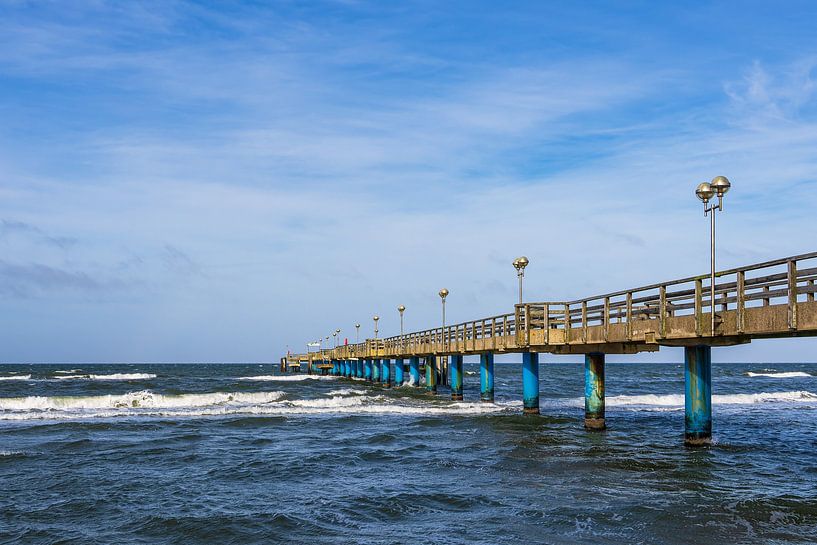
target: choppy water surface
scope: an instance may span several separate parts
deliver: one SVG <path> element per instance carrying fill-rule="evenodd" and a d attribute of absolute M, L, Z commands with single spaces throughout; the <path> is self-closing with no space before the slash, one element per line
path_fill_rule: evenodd
<path fill-rule="evenodd" d="M 583 431 L 583 367 L 578 363 L 541 363 L 542 417 L 521 417 L 521 365 L 497 364 L 497 404 L 478 403 L 478 365 L 466 363 L 465 403 L 448 402 L 444 386 L 435 399 L 412 387 L 387 390 L 344 379 L 280 375 L 274 365 L 0 365 L 0 543 L 413 543 L 661 543 L 817 543 L 817 364 L 733 364 L 713 366 L 715 444 L 710 450 L 683 449 L 683 369 L 677 364 L 607 364 L 608 432 L 591 433 Z"/>

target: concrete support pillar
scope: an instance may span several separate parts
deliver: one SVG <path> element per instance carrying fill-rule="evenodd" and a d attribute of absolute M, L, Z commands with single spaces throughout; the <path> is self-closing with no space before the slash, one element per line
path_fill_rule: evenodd
<path fill-rule="evenodd" d="M 361 369 L 361 363 L 362 363 L 360 359 L 357 359 L 353 360 L 353 377 L 355 378 L 359 378 L 362 376 Z"/>
<path fill-rule="evenodd" d="M 364 359 L 364 377 L 367 382 L 373 382 L 373 363 L 371 359 Z"/>
<path fill-rule="evenodd" d="M 605 421 L 605 355 L 602 353 L 593 353 L 585 355 L 585 428 L 595 430 L 602 430 L 606 428 Z"/>
<path fill-rule="evenodd" d="M 374 383 L 380 383 L 380 378 L 381 370 L 380 359 L 373 359 L 373 373 L 372 378 Z"/>
<path fill-rule="evenodd" d="M 412 386 L 420 386 L 420 358 L 416 356 L 409 357 L 409 384 Z"/>
<path fill-rule="evenodd" d="M 539 362 L 538 353 L 532 352 L 522 352 L 523 360 L 522 364 L 523 386 L 523 414 L 540 414 L 539 399 Z"/>
<path fill-rule="evenodd" d="M 712 422 L 711 393 L 711 347 L 704 345 L 685 348 L 685 445 L 690 446 L 702 446 L 711 444 Z"/>
<path fill-rule="evenodd" d="M 394 378 L 394 386 L 398 387 L 402 385 L 404 381 L 404 359 L 400 358 L 395 359 Z"/>
<path fill-rule="evenodd" d="M 482 402 L 494 402 L 494 354 L 490 352 L 480 354 L 480 397 Z"/>
<path fill-rule="evenodd" d="M 463 400 L 463 355 L 452 355 L 449 367 L 450 369 L 450 377 L 451 399 L 457 401 Z"/>
<path fill-rule="evenodd" d="M 345 371 L 344 376 L 347 378 L 351 378 L 352 374 L 352 361 L 348 359 L 344 360 L 345 367 Z"/>
<path fill-rule="evenodd" d="M 428 393 L 436 394 L 437 390 L 437 356 L 429 356 L 426 360 L 426 389 Z"/>
<path fill-rule="evenodd" d="M 390 358 L 385 358 L 381 360 L 381 382 L 385 388 L 391 388 L 391 374 L 390 372 L 391 362 Z"/>

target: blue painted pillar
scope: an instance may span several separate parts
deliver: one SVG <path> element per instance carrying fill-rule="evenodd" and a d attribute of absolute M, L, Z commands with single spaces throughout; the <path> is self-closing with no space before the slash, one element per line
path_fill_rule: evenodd
<path fill-rule="evenodd" d="M 365 374 L 365 367 L 364 363 L 365 363 L 363 359 L 358 359 L 358 365 L 357 369 L 358 371 L 358 375 L 357 373 L 358 378 L 364 378 Z"/>
<path fill-rule="evenodd" d="M 605 355 L 602 353 L 593 353 L 585 355 L 585 428 L 593 430 L 602 430 L 606 428 L 605 419 Z"/>
<path fill-rule="evenodd" d="M 523 385 L 523 414 L 540 414 L 539 399 L 539 362 L 538 353 L 532 352 L 524 352 L 522 365 Z"/>
<path fill-rule="evenodd" d="M 419 357 L 414 356 L 409 358 L 409 370 L 410 380 L 409 384 L 412 386 L 420 386 L 420 361 Z"/>
<path fill-rule="evenodd" d="M 436 394 L 437 390 L 437 356 L 429 356 L 426 360 L 426 389 L 428 393 Z"/>
<path fill-rule="evenodd" d="M 391 388 L 391 376 L 390 372 L 391 362 L 390 358 L 385 358 L 381 360 L 381 382 L 385 388 Z"/>
<path fill-rule="evenodd" d="M 381 370 L 380 361 L 379 359 L 374 359 L 373 362 L 373 372 L 372 376 L 373 382 L 378 383 L 380 382 L 380 374 Z"/>
<path fill-rule="evenodd" d="M 332 375 L 338 375 L 339 373 L 339 365 L 337 361 L 333 361 L 332 364 L 333 366 L 331 372 Z"/>
<path fill-rule="evenodd" d="M 364 359 L 364 377 L 367 382 L 372 382 L 373 378 L 373 363 L 371 359 Z"/>
<path fill-rule="evenodd" d="M 481 393 L 480 397 L 483 402 L 494 402 L 494 354 L 490 352 L 480 354 L 480 377 Z"/>
<path fill-rule="evenodd" d="M 463 400 L 463 355 L 453 355 L 449 364 L 450 374 L 451 399 L 457 401 Z"/>
<path fill-rule="evenodd" d="M 690 446 L 703 446 L 711 444 L 712 422 L 711 393 L 711 347 L 704 345 L 685 347 L 685 445 Z"/>
<path fill-rule="evenodd" d="M 402 385 L 404 381 L 404 360 L 401 358 L 396 358 L 395 361 L 394 386 L 398 387 Z"/>
<path fill-rule="evenodd" d="M 344 377 L 349 378 L 351 377 L 351 367 L 352 363 L 351 360 L 346 359 L 348 360 L 344 360 Z"/>
<path fill-rule="evenodd" d="M 359 378 L 359 369 L 360 361 L 359 359 L 356 359 L 352 360 L 352 377 L 355 378 Z"/>

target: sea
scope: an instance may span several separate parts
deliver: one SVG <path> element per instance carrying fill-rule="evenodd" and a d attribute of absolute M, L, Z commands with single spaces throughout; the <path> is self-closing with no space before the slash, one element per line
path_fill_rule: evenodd
<path fill-rule="evenodd" d="M 445 386 L 434 396 L 413 385 L 387 389 L 357 380 L 281 372 L 275 364 L 208 364 L 0 365 L 0 544 L 337 544 L 817 544 L 817 363 L 766 364 L 748 363 L 713 364 L 714 445 L 694 450 L 683 446 L 684 372 L 680 363 L 607 363 L 607 431 L 590 433 L 583 428 L 584 361 L 560 356 L 559 362 L 540 363 L 541 416 L 522 416 L 520 363 L 496 363 L 496 403 L 480 403 L 478 362 L 465 360 L 464 402 L 452 402 Z"/>

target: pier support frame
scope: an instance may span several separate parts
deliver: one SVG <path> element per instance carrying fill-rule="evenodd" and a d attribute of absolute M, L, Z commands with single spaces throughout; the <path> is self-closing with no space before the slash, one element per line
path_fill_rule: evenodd
<path fill-rule="evenodd" d="M 523 386 L 523 413 L 527 415 L 536 415 L 540 414 L 539 377 L 539 354 L 534 352 L 524 352 L 522 364 Z"/>
<path fill-rule="evenodd" d="M 712 429 L 711 388 L 711 346 L 699 345 L 685 348 L 685 445 L 694 447 L 710 445 Z"/>
<path fill-rule="evenodd" d="M 602 353 L 591 353 L 585 355 L 585 416 L 584 423 L 586 428 L 590 430 L 603 430 L 606 428 L 605 417 L 605 355 Z"/>
<path fill-rule="evenodd" d="M 354 376 L 357 378 L 362 378 L 363 374 L 362 365 L 362 360 L 358 358 L 357 360 L 354 360 L 355 364 L 354 366 L 355 372 Z"/>
<path fill-rule="evenodd" d="M 373 360 L 373 368 L 372 379 L 374 383 L 380 383 L 380 379 L 381 369 L 380 360 L 381 359 L 377 358 Z"/>
<path fill-rule="evenodd" d="M 491 352 L 488 352 L 480 354 L 480 399 L 484 402 L 494 402 L 494 354 Z"/>
<path fill-rule="evenodd" d="M 364 377 L 365 381 L 369 382 L 373 382 L 373 363 L 371 359 L 364 359 Z"/>
<path fill-rule="evenodd" d="M 398 387 L 402 385 L 404 381 L 404 361 L 401 357 L 394 360 L 394 386 Z"/>
<path fill-rule="evenodd" d="M 436 394 L 437 390 L 437 356 L 429 356 L 426 360 L 426 391 L 431 394 Z"/>
<path fill-rule="evenodd" d="M 416 387 L 420 385 L 420 358 L 416 356 L 409 357 L 409 384 Z"/>
<path fill-rule="evenodd" d="M 451 399 L 457 401 L 463 400 L 463 355 L 453 355 L 451 357 L 449 366 L 450 370 L 450 377 Z"/>
<path fill-rule="evenodd" d="M 381 380 L 383 387 L 387 388 L 391 388 L 391 375 L 390 371 L 391 363 L 391 358 L 385 358 L 381 360 Z"/>

